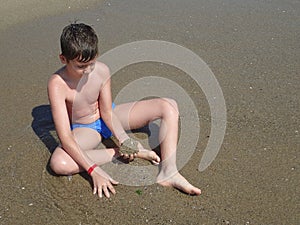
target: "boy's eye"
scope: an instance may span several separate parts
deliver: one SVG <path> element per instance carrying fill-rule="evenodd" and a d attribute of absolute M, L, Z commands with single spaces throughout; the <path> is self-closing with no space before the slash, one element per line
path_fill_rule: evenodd
<path fill-rule="evenodd" d="M 95 62 L 93 62 L 89 64 L 80 65 L 76 65 L 77 68 L 80 69 L 85 69 L 89 66 L 93 67 L 95 64 Z"/>

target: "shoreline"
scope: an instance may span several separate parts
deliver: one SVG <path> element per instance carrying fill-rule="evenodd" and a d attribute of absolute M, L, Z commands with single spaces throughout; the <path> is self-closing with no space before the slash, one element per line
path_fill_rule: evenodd
<path fill-rule="evenodd" d="M 52 1 L 42 2 L 38 0 L 24 0 L 20 1 L 16 0 L 2 0 L 5 1 L 1 3 L 0 14 L 2 18 L 0 22 L 0 30 L 5 30 L 13 26 L 24 23 L 25 24 L 38 19 L 51 16 L 58 16 L 64 13 L 68 13 L 73 12 L 75 13 L 84 10 L 88 10 L 94 7 L 103 3 L 103 1 L 92 0 L 84 1 L 69 0 L 60 2 L 56 1 Z"/>

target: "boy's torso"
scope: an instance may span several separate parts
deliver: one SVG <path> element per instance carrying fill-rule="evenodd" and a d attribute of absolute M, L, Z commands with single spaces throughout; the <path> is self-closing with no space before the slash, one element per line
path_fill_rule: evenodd
<path fill-rule="evenodd" d="M 84 75 L 80 80 L 80 81 L 76 83 L 72 82 L 72 83 L 67 81 L 60 75 L 65 84 L 64 86 L 66 95 L 66 100 L 65 98 L 66 105 L 68 112 L 69 118 L 71 123 L 80 123 L 84 124 L 91 123 L 98 119 L 100 117 L 98 101 L 101 88 L 103 82 L 100 76 L 96 74 L 96 70 L 88 75 Z"/>

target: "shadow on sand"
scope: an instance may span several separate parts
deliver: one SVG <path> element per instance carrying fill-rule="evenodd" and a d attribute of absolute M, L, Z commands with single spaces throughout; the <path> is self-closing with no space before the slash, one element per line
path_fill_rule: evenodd
<path fill-rule="evenodd" d="M 34 108 L 33 107 L 32 114 L 33 120 L 31 126 L 34 132 L 45 145 L 50 152 L 50 153 L 54 153 L 53 152 L 58 145 L 57 139 L 55 139 L 53 135 L 52 136 L 51 131 L 55 131 L 55 128 L 52 116 L 50 105 L 41 105 Z"/>
<path fill-rule="evenodd" d="M 31 126 L 32 128 L 35 133 L 44 144 L 47 148 L 51 154 L 52 154 L 55 149 L 58 145 L 59 144 L 57 140 L 52 134 L 51 132 L 55 132 L 55 128 L 52 116 L 50 105 L 41 105 L 34 108 L 33 107 L 32 114 L 33 120 Z M 57 175 L 50 169 L 49 160 L 46 166 L 47 171 L 52 175 Z"/>

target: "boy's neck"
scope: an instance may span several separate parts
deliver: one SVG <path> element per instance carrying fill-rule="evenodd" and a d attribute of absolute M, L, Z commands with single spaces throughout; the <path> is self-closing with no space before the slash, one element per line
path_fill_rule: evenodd
<path fill-rule="evenodd" d="M 68 65 L 65 65 L 63 68 L 63 72 L 62 70 L 64 77 L 65 78 L 70 81 L 73 82 L 78 82 L 82 77 L 82 75 L 79 75 L 73 72 L 72 74 L 72 72 L 69 68 Z"/>
<path fill-rule="evenodd" d="M 80 77 L 75 75 L 71 75 L 73 74 L 69 72 L 66 65 L 64 66 L 57 72 L 61 77 L 71 88 L 73 87 L 77 87 L 77 86 L 79 82 L 82 77 L 80 75 Z"/>

